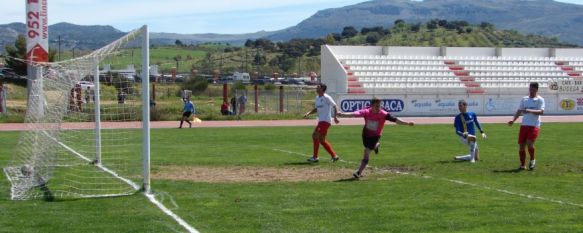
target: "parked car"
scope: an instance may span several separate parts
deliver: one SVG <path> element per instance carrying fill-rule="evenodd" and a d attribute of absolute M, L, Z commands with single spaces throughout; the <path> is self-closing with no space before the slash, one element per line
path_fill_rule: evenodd
<path fill-rule="evenodd" d="M 0 69 L 0 78 L 15 79 L 17 79 L 22 78 L 17 74 L 15 73 L 13 69 L 5 67 L 1 68 Z"/>
<path fill-rule="evenodd" d="M 79 81 L 78 84 L 80 84 L 82 90 L 86 90 L 89 86 L 89 89 L 94 90 L 95 87 L 93 83 L 89 81 Z"/>

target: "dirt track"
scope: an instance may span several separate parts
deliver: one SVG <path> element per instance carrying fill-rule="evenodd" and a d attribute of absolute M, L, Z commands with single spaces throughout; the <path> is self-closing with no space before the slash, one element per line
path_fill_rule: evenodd
<path fill-rule="evenodd" d="M 304 120 L 257 120 L 249 121 L 245 120 L 237 121 L 204 121 L 201 123 L 197 123 L 192 127 L 243 127 L 266 126 L 313 126 L 317 123 L 315 119 L 308 119 Z M 453 116 L 451 117 L 402 117 L 407 121 L 413 121 L 417 124 L 453 124 Z M 542 122 L 583 122 L 583 115 L 562 115 L 560 116 L 542 116 Z M 101 124 L 105 128 L 140 128 L 142 123 L 136 122 L 110 123 L 105 122 Z M 481 123 L 505 123 L 513 118 L 510 116 L 481 116 L 479 119 Z M 26 125 L 21 123 L 5 123 L 0 125 L 0 131 L 20 131 L 26 129 Z M 156 121 L 151 123 L 151 128 L 178 128 L 179 121 Z M 340 125 L 359 125 L 363 124 L 363 119 L 359 118 L 340 118 Z M 91 127 L 86 123 L 72 123 L 68 124 L 64 124 L 65 127 L 79 129 Z"/>

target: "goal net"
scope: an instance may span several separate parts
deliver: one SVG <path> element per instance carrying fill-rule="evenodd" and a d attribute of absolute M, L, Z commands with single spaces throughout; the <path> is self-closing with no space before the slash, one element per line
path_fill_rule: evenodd
<path fill-rule="evenodd" d="M 79 198 L 130 195 L 142 189 L 149 190 L 149 71 L 148 30 L 146 26 L 129 33 L 108 45 L 83 56 L 60 62 L 32 64 L 35 68 L 36 77 L 29 88 L 29 97 L 25 122 L 26 129 L 21 135 L 12 157 L 4 171 L 11 184 L 12 199 L 18 200 L 40 198 Z"/>

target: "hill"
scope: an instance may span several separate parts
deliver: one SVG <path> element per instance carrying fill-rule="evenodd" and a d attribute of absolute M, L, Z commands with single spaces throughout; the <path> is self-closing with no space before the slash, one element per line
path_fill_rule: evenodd
<path fill-rule="evenodd" d="M 194 44 L 210 42 L 228 43 L 235 45 L 242 45 L 248 39 L 266 38 L 275 41 L 288 41 L 295 38 L 321 38 L 331 33 L 340 32 L 344 26 L 352 26 L 358 29 L 377 26 L 391 27 L 396 20 L 401 19 L 409 23 L 427 22 L 433 19 L 462 20 L 474 24 L 485 22 L 490 23 L 501 29 L 513 29 L 525 34 L 543 35 L 557 38 L 563 41 L 583 45 L 583 31 L 579 27 L 583 22 L 583 6 L 574 4 L 562 3 L 549 0 L 426 0 L 422 1 L 400 0 L 374 0 L 339 8 L 324 9 L 304 20 L 295 26 L 277 31 L 261 31 L 253 33 L 239 34 L 216 34 L 212 33 L 198 34 L 150 33 L 151 43 L 157 45 L 170 45 L 179 40 L 186 44 Z M 124 33 L 110 26 L 83 26 L 67 23 L 57 23 L 48 27 L 52 46 L 56 47 L 59 34 L 61 38 L 61 48 L 66 49 L 76 48 L 83 49 L 93 49 L 98 48 L 118 38 Z M 4 51 L 4 46 L 14 42 L 18 34 L 24 34 L 26 26 L 22 23 L 0 24 L 0 51 Z"/>
<path fill-rule="evenodd" d="M 562 3 L 549 0 L 429 0 L 421 1 L 399 0 L 373 0 L 345 7 L 322 10 L 295 26 L 276 32 L 267 38 L 274 40 L 288 40 L 292 38 L 319 38 L 331 33 L 340 31 L 344 26 L 352 26 L 356 28 L 379 26 L 391 27 L 396 20 L 401 19 L 407 22 L 425 22 L 435 18 L 449 20 L 462 20 L 475 24 L 486 22 L 493 24 L 502 29 L 514 29 L 526 34 L 537 34 L 560 38 L 560 40 L 583 45 L 583 31 L 579 29 L 583 21 L 583 5 Z"/>
<path fill-rule="evenodd" d="M 49 47 L 56 48 L 58 45 L 60 35 L 61 44 L 61 48 L 65 50 L 70 50 L 73 48 L 83 50 L 92 50 L 106 45 L 126 34 L 127 33 L 110 26 L 95 25 L 85 26 L 62 22 L 49 26 L 50 43 Z M 201 34 L 154 33 L 150 33 L 151 44 L 160 45 L 173 45 L 177 39 L 186 44 L 196 44 L 210 42 L 231 43 L 229 44 L 241 45 L 248 39 L 255 39 L 271 35 L 273 32 L 260 31 L 255 33 L 237 34 L 215 34 L 211 33 Z M 19 34 L 24 35 L 26 28 L 24 23 L 11 23 L 9 24 L 0 25 L 0 51 L 4 51 L 6 44 L 12 45 Z"/>

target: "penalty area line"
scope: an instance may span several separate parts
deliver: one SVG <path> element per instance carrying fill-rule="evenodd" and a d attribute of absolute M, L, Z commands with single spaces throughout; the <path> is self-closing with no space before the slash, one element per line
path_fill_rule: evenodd
<path fill-rule="evenodd" d="M 174 219 L 176 222 L 189 232 L 192 233 L 198 233 L 198 231 L 191 226 L 179 216 L 174 213 L 160 202 L 157 200 L 153 194 L 149 194 L 145 193 L 144 194 L 149 200 L 149 201 L 155 205 L 167 215 Z"/>
<path fill-rule="evenodd" d="M 583 208 L 583 204 L 576 203 L 567 201 L 562 201 L 544 197 L 526 194 L 513 192 L 508 190 L 490 187 L 483 185 L 476 184 L 458 180 L 421 175 L 418 175 L 413 173 L 394 171 L 395 174 L 416 176 L 427 179 L 435 179 L 445 181 L 456 184 L 462 185 L 466 185 L 502 193 L 515 196 L 531 199 L 535 199 L 539 200 L 553 203 L 557 204 L 574 206 Z M 307 157 L 311 156 L 306 154 L 286 150 L 276 149 L 272 149 L 275 151 Z M 359 164 L 357 162 L 342 160 L 339 161 L 351 164 Z M 366 166 L 376 170 L 378 169 L 372 166 L 368 165 Z"/>

